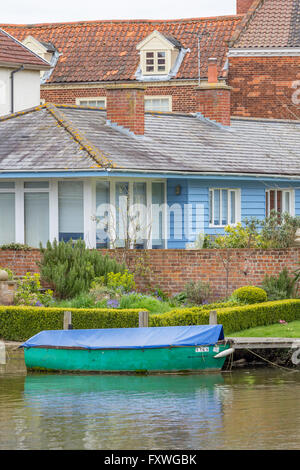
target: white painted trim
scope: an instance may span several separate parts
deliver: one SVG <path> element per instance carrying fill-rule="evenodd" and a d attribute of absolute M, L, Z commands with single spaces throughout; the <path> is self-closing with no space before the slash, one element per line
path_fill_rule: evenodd
<path fill-rule="evenodd" d="M 280 57 L 289 56 L 300 57 L 300 48 L 244 48 L 238 48 L 236 49 L 230 49 L 226 57 Z"/>
<path fill-rule="evenodd" d="M 25 240 L 25 228 L 24 205 L 24 184 L 22 180 L 20 181 L 16 181 L 15 186 L 15 226 L 16 232 L 15 237 L 16 243 L 24 244 Z"/>
<path fill-rule="evenodd" d="M 227 226 L 235 226 L 241 222 L 241 192 L 240 188 L 217 188 L 209 188 L 209 220 L 210 218 L 210 196 L 211 192 L 218 190 L 220 191 L 220 222 L 222 219 L 222 191 L 225 190 L 228 192 L 228 210 L 227 214 L 228 222 L 226 225 L 221 224 L 219 226 L 209 222 L 209 228 L 223 228 Z M 235 217 L 236 221 L 234 224 L 230 223 L 231 216 L 230 192 L 234 192 L 236 195 L 235 205 L 236 203 L 235 212 Z M 212 221 L 214 221 L 214 196 L 212 199 Z"/>
<path fill-rule="evenodd" d="M 55 240 L 59 241 L 59 220 L 58 197 L 58 180 L 50 180 L 49 183 L 49 239 L 51 243 Z"/>
<path fill-rule="evenodd" d="M 144 97 L 145 103 L 145 112 L 172 112 L 172 106 L 173 108 L 172 101 L 172 95 L 147 95 Z M 156 100 L 154 99 L 167 100 L 168 100 L 168 110 L 166 111 L 160 111 L 146 110 L 146 101 L 149 100 Z"/>
<path fill-rule="evenodd" d="M 83 106 L 87 106 L 83 104 L 81 104 L 81 101 L 91 102 L 92 101 L 104 101 L 104 108 L 106 108 L 107 104 L 107 100 L 105 96 L 99 96 L 95 97 L 89 96 L 91 97 L 77 97 L 76 100 L 76 105 Z"/>
<path fill-rule="evenodd" d="M 265 207 L 265 212 L 266 216 L 270 216 L 270 191 L 275 191 L 277 194 L 277 190 L 282 192 L 282 196 L 284 196 L 284 193 L 289 193 L 290 195 L 290 210 L 289 214 L 294 217 L 295 215 L 295 190 L 290 188 L 282 188 L 276 187 L 278 188 L 269 188 L 265 191 L 268 196 L 268 214 Z M 287 212 L 283 209 L 285 208 L 285 203 L 283 198 L 282 203 L 282 213 Z M 275 210 L 277 210 L 277 196 L 276 194 L 275 201 Z"/>
<path fill-rule="evenodd" d="M 84 222 L 84 240 L 88 248 L 96 248 L 96 225 L 93 221 L 92 217 L 95 212 L 96 202 L 94 195 L 96 190 L 93 191 L 93 186 L 95 186 L 95 181 L 91 181 L 90 179 L 83 180 L 83 190 Z"/>

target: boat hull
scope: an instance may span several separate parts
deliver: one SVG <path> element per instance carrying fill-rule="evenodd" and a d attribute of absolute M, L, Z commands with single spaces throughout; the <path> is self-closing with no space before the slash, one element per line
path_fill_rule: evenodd
<path fill-rule="evenodd" d="M 34 370 L 109 373 L 167 373 L 190 372 L 213 371 L 221 370 L 227 357 L 213 358 L 219 353 L 230 348 L 229 344 L 202 346 L 174 347 L 137 349 L 72 349 L 37 347 L 24 348 L 25 362 L 27 369 Z"/>

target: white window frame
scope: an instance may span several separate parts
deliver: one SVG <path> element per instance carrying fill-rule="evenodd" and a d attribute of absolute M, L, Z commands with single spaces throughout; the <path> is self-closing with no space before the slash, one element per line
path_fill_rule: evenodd
<path fill-rule="evenodd" d="M 16 191 L 16 181 L 12 180 L 0 180 L 1 183 L 14 183 L 14 187 L 10 188 L 1 188 L 0 186 L 0 193 L 3 194 L 11 193 L 15 194 L 15 238 L 14 236 L 15 240 L 13 243 L 17 243 L 17 203 L 16 198 L 17 200 Z M 24 229 L 25 231 L 25 226 Z"/>
<path fill-rule="evenodd" d="M 76 105 L 82 106 L 86 106 L 87 105 L 82 105 L 81 102 L 82 101 L 90 102 L 95 101 L 104 101 L 104 108 L 102 107 L 98 107 L 101 109 L 106 109 L 107 104 L 107 100 L 105 96 L 98 96 L 96 97 L 80 97 L 76 98 Z"/>
<path fill-rule="evenodd" d="M 170 72 L 171 66 L 171 51 L 166 49 L 153 49 L 149 50 L 142 50 L 141 53 L 141 66 L 143 75 L 166 75 Z M 158 58 L 157 54 L 162 52 L 165 53 L 165 70 L 163 71 L 158 71 Z M 152 72 L 148 72 L 147 69 L 147 53 L 153 53 L 154 55 L 154 69 Z"/>
<path fill-rule="evenodd" d="M 270 193 L 271 191 L 275 191 L 275 209 L 277 212 L 277 200 L 278 202 L 277 194 L 279 190 L 282 194 L 282 214 L 286 212 L 291 216 L 295 216 L 295 192 L 293 189 L 287 188 L 270 188 L 266 190 L 266 196 L 268 199 L 268 211 L 266 206 L 265 208 L 265 215 L 268 217 L 270 214 Z M 286 211 L 285 208 L 285 199 L 284 195 L 289 193 L 290 201 L 290 211 Z"/>
<path fill-rule="evenodd" d="M 234 226 L 241 222 L 241 190 L 236 188 L 226 188 L 209 188 L 209 228 L 223 228 L 229 225 Z M 220 223 L 222 220 L 222 216 L 223 216 L 222 212 L 223 208 L 222 199 L 222 191 L 227 191 L 228 195 L 228 210 L 227 217 L 228 223 L 225 225 L 221 224 L 216 226 L 214 223 L 214 191 L 220 191 Z M 230 197 L 229 199 L 230 192 L 235 192 L 235 223 L 233 224 L 230 222 L 231 218 L 231 210 Z M 210 214 L 212 214 L 212 223 L 210 220 Z M 212 207 L 210 202 L 211 200 L 211 193 L 212 195 Z"/>
<path fill-rule="evenodd" d="M 120 182 L 129 183 L 129 203 L 131 206 L 133 199 L 133 184 L 136 182 L 146 184 L 146 194 L 147 216 L 146 224 L 148 229 L 152 222 L 152 183 L 163 183 L 164 187 L 164 199 L 163 208 L 162 233 L 163 249 L 167 248 L 167 209 L 166 198 L 167 184 L 165 180 L 155 179 L 147 180 L 149 179 L 129 178 L 124 177 L 120 178 L 111 178 L 107 179 L 97 178 L 94 182 L 94 188 L 95 194 L 93 198 L 94 204 L 94 214 L 95 216 L 96 202 L 96 181 L 107 181 L 110 183 L 109 187 L 110 203 L 113 208 L 116 209 L 116 183 Z M 109 216 L 109 225 L 111 228 L 112 233 L 116 233 L 116 215 L 115 212 Z M 152 230 L 150 233 L 150 237 L 147 241 L 146 249 L 152 249 Z M 94 238 L 96 244 L 96 224 L 94 224 L 95 228 L 95 236 Z M 109 245 L 110 249 L 114 248 L 112 241 Z"/>
<path fill-rule="evenodd" d="M 172 95 L 146 95 L 144 99 L 145 99 L 145 112 L 172 112 Z M 167 100 L 168 100 L 168 110 L 166 111 L 160 111 L 150 110 L 146 110 L 146 101 L 149 100 L 156 100 L 154 99 Z"/>

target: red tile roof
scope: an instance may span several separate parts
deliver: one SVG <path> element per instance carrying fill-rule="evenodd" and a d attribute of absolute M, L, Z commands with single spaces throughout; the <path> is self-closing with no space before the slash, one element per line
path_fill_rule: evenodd
<path fill-rule="evenodd" d="M 190 49 L 184 59 L 176 78 L 181 79 L 196 79 L 198 75 L 197 42 L 197 36 L 205 31 L 210 34 L 202 39 L 202 76 L 207 77 L 207 60 L 211 57 L 217 57 L 220 72 L 222 71 L 226 60 L 227 44 L 242 16 L 227 16 L 223 17 L 178 20 L 150 21 L 146 20 L 100 21 L 31 25 L 5 25 L 5 29 L 21 41 L 29 35 L 41 41 L 51 42 L 61 54 L 57 64 L 47 83 L 116 81 L 121 80 L 134 80 L 139 61 L 139 55 L 136 49 L 137 44 L 155 30 L 172 37 L 179 41 L 184 47 Z"/>
<path fill-rule="evenodd" d="M 263 48 L 300 47 L 300 0 L 256 0 L 237 28 L 232 38 L 231 47 L 238 48 Z"/>
<path fill-rule="evenodd" d="M 41 58 L 32 52 L 26 47 L 22 45 L 19 41 L 14 38 L 4 30 L 0 29 L 0 63 L 16 66 L 14 65 L 23 65 L 29 67 L 43 70 L 49 68 L 49 64 Z"/>

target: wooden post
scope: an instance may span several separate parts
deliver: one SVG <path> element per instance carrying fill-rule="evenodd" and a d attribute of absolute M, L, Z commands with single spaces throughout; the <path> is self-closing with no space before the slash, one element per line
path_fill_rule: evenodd
<path fill-rule="evenodd" d="M 210 311 L 209 314 L 209 325 L 217 325 L 217 312 L 215 311 Z"/>
<path fill-rule="evenodd" d="M 72 324 L 72 315 L 70 311 L 66 311 L 64 312 L 64 316 L 63 329 L 66 330 L 71 329 L 70 327 Z"/>
<path fill-rule="evenodd" d="M 139 327 L 148 327 L 149 321 L 149 312 L 144 311 L 140 311 L 142 312 L 139 312 Z"/>
<path fill-rule="evenodd" d="M 5 365 L 6 363 L 6 352 L 5 343 L 1 341 L 0 342 L 0 363 L 1 365 Z"/>

